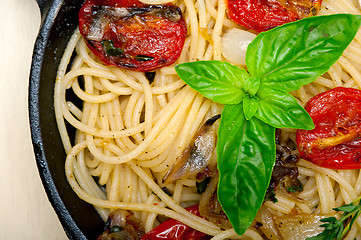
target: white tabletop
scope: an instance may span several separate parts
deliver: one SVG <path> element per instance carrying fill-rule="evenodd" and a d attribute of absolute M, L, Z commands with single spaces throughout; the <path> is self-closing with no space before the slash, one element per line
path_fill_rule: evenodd
<path fill-rule="evenodd" d="M 0 128 L 0 238 L 5 240 L 32 239 L 40 240 L 67 239 L 64 231 L 45 193 L 37 170 L 31 143 L 27 107 L 27 97 L 29 73 L 33 46 L 40 24 L 40 13 L 35 0 L 0 0 Z"/>

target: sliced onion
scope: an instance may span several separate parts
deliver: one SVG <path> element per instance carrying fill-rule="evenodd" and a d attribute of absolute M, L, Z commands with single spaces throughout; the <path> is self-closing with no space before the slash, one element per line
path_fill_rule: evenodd
<path fill-rule="evenodd" d="M 109 19 L 105 17 L 105 12 L 103 11 L 102 13 L 98 15 L 98 18 L 94 19 L 94 21 L 90 28 L 88 35 L 86 36 L 87 40 L 97 41 L 101 41 L 103 38 L 106 26 L 109 24 Z"/>
<path fill-rule="evenodd" d="M 205 191 L 202 195 L 200 200 L 199 207 L 199 211 L 202 217 L 218 225 L 223 229 L 228 229 L 232 228 L 232 226 L 227 216 L 224 212 L 218 200 L 217 193 L 217 188 L 219 177 L 218 179 L 218 176 L 212 178 Z"/>
<path fill-rule="evenodd" d="M 280 235 L 277 228 L 272 215 L 268 208 L 264 205 L 262 205 L 257 214 L 255 218 L 256 221 L 261 223 L 262 225 L 260 228 L 260 229 L 265 235 L 268 239 L 273 240 L 283 240 L 283 239 Z"/>
<path fill-rule="evenodd" d="M 354 2 L 356 6 L 360 11 L 361 9 L 361 0 L 354 0 Z"/>
<path fill-rule="evenodd" d="M 127 8 L 123 7 L 113 7 L 105 6 L 105 8 L 110 14 L 112 16 L 116 18 L 121 18 L 129 16 L 130 14 Z"/>
<path fill-rule="evenodd" d="M 240 29 L 234 28 L 226 32 L 222 37 L 222 44 L 221 42 L 222 52 L 223 56 L 231 63 L 237 65 L 244 65 L 246 64 L 245 60 L 246 52 L 248 46 L 253 40 L 256 36 L 255 34 Z"/>
<path fill-rule="evenodd" d="M 217 138 L 216 133 L 217 130 L 212 126 L 215 121 L 220 118 L 220 114 L 207 120 L 205 123 L 198 131 L 187 148 L 183 151 L 176 161 L 170 168 L 164 177 L 162 181 L 166 184 L 172 183 L 177 180 L 184 179 L 188 177 L 195 177 L 196 174 L 204 170 L 210 161 L 213 155 L 216 145 Z"/>
<path fill-rule="evenodd" d="M 136 239 L 127 232 L 125 231 L 120 231 L 118 232 L 110 233 L 107 238 L 107 240 L 134 240 Z"/>
<path fill-rule="evenodd" d="M 209 129 L 202 128 L 200 132 L 188 147 L 183 152 L 177 159 L 174 165 L 169 170 L 164 178 L 164 183 L 170 183 L 180 179 L 184 179 L 188 177 L 192 177 L 203 170 L 207 166 L 211 159 L 213 153 L 216 146 L 216 129 L 207 128 Z"/>
<path fill-rule="evenodd" d="M 315 236 L 324 230 L 319 226 L 323 223 L 319 220 L 329 217 L 334 217 L 339 218 L 338 214 L 310 214 L 302 213 L 304 214 L 299 214 L 279 216 L 274 216 L 274 221 L 283 239 L 292 240 L 303 240 L 307 238 Z"/>

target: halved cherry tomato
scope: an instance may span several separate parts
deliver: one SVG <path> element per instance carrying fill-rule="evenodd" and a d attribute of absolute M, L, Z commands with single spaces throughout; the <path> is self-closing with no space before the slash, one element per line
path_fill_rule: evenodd
<path fill-rule="evenodd" d="M 207 235 L 192 228 L 178 221 L 173 219 L 169 219 L 162 223 L 154 229 L 145 234 L 140 240 L 157 240 L 161 239 L 176 240 L 182 239 L 187 240 L 206 240 L 211 239 L 211 236 Z M 190 207 L 186 208 L 186 210 L 200 217 L 200 214 L 198 208 L 199 205 L 195 205 Z"/>
<path fill-rule="evenodd" d="M 231 20 L 241 25 L 259 32 L 268 30 L 280 25 L 307 17 L 316 15 L 320 8 L 322 0 L 226 0 L 227 4 L 227 14 Z"/>
<path fill-rule="evenodd" d="M 186 23 L 179 8 L 173 4 L 155 5 L 147 5 L 135 0 L 87 0 L 83 5 L 79 13 L 79 29 L 89 48 L 105 64 L 127 69 L 146 72 L 174 63 L 179 57 L 181 53 L 187 33 Z"/>
<path fill-rule="evenodd" d="M 357 169 L 361 168 L 361 91 L 356 89 L 350 88 L 338 87 L 317 95 L 308 102 L 305 108 L 310 115 L 314 122 L 315 126 L 314 130 L 297 130 L 296 140 L 299 152 L 301 157 L 312 162 L 317 165 L 324 167 L 336 169 Z"/>

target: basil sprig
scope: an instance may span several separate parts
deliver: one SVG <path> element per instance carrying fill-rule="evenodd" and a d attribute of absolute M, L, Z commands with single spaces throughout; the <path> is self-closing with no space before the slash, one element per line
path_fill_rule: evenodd
<path fill-rule="evenodd" d="M 304 109 L 288 92 L 296 90 L 302 86 L 313 81 L 328 70 L 337 60 L 352 40 L 360 27 L 361 21 L 361 15 L 338 14 L 325 16 L 310 17 L 278 27 L 266 32 L 260 33 L 248 47 L 246 57 L 246 61 L 248 72 L 226 62 L 216 61 L 203 61 L 184 63 L 176 66 L 176 71 L 182 80 L 206 97 L 225 105 L 222 115 L 218 132 L 217 151 L 217 157 L 219 173 L 218 198 L 224 211 L 227 215 L 237 233 L 242 234 L 247 230 L 263 202 L 270 179 L 276 156 L 275 129 L 284 127 L 309 130 L 315 128 L 312 119 Z"/>

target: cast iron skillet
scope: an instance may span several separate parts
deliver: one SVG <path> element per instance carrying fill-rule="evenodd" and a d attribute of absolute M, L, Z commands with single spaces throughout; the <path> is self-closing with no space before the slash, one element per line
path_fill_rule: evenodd
<path fill-rule="evenodd" d="M 64 169 L 65 155 L 57 128 L 54 113 L 53 100 L 54 84 L 59 63 L 67 43 L 78 24 L 77 14 L 84 0 L 36 0 L 40 8 L 42 17 L 41 24 L 41 28 L 35 44 L 32 61 L 29 88 L 29 113 L 32 139 L 38 170 L 49 199 L 53 206 L 64 228 L 67 235 L 70 239 L 95 239 L 103 230 L 104 223 L 98 215 L 92 206 L 78 198 L 67 182 Z"/>

